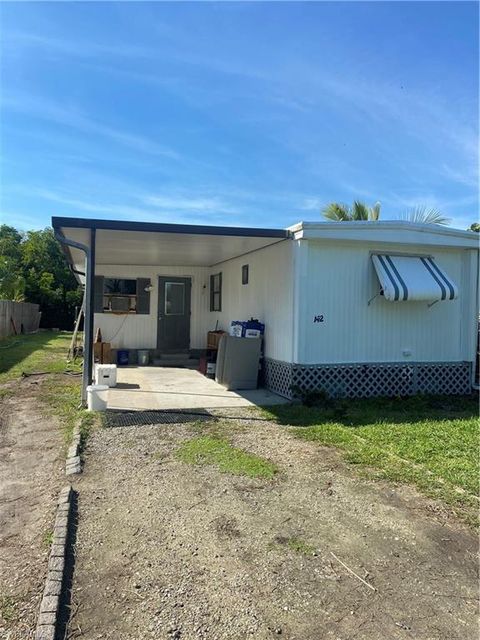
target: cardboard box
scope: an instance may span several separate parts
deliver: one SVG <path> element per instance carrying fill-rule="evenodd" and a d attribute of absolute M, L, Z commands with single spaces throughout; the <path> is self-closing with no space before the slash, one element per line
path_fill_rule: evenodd
<path fill-rule="evenodd" d="M 94 360 L 96 362 L 101 362 L 102 358 L 102 343 L 100 342 L 94 342 L 93 348 Z"/>
<path fill-rule="evenodd" d="M 111 362 L 111 344 L 109 343 L 104 342 L 103 344 L 102 342 L 102 364 L 110 364 Z"/>
<path fill-rule="evenodd" d="M 95 342 L 93 346 L 94 357 L 94 361 L 103 364 L 111 364 L 111 347 L 110 343 L 102 342 Z"/>
<path fill-rule="evenodd" d="M 226 333 L 223 331 L 210 331 L 207 335 L 207 349 L 210 350 L 217 350 L 221 337 Z"/>

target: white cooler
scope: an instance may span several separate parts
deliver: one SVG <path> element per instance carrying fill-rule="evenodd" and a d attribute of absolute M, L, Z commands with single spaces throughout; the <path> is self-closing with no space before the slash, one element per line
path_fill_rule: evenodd
<path fill-rule="evenodd" d="M 117 365 L 113 364 L 95 364 L 95 381 L 96 385 L 105 385 L 109 387 L 115 387 L 117 383 Z"/>

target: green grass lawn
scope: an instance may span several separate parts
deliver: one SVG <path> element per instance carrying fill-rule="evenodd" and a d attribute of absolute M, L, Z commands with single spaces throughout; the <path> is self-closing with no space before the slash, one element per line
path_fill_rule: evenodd
<path fill-rule="evenodd" d="M 291 427 L 295 436 L 341 449 L 347 460 L 374 475 L 395 481 L 412 483 L 428 494 L 441 498 L 458 510 L 467 520 L 472 521 L 478 512 L 479 466 L 479 425 L 477 400 L 473 397 L 437 397 L 420 396 L 411 398 L 323 401 L 323 406 L 279 405 L 263 411 L 268 418 Z M 72 365 L 65 362 L 71 333 L 40 332 L 34 335 L 13 337 L 0 341 L 0 396 L 15 392 L 7 383 L 20 377 L 22 373 L 44 372 L 48 374 L 41 388 L 41 399 L 50 412 L 61 419 L 67 443 L 75 423 L 80 422 L 85 436 L 93 422 L 92 415 L 79 407 L 81 378 L 62 375 L 66 372 L 80 372 L 81 362 Z M 271 464 L 232 447 L 220 437 L 203 437 L 186 443 L 179 454 L 185 461 L 200 464 L 213 464 L 226 471 L 270 477 L 277 471 Z"/>
<path fill-rule="evenodd" d="M 59 373 L 67 371 L 80 371 L 80 364 L 73 365 L 67 364 L 66 357 L 72 333 L 44 331 L 29 335 L 12 336 L 6 339 L 0 340 L 0 384 L 19 377 L 23 372 L 28 373 L 38 372 Z"/>
<path fill-rule="evenodd" d="M 372 475 L 402 482 L 410 482 L 429 494 L 443 499 L 451 505 L 461 510 L 470 522 L 478 510 L 479 468 L 479 434 L 478 403 L 474 397 L 435 397 L 419 396 L 411 398 L 327 401 L 323 407 L 308 407 L 301 405 L 286 405 L 270 408 L 266 413 L 269 418 L 293 427 L 292 432 L 298 437 L 341 449 L 347 461 L 375 471 Z"/>
<path fill-rule="evenodd" d="M 14 388 L 8 386 L 7 383 L 18 378 L 24 373 L 47 373 L 43 378 L 43 383 L 40 389 L 42 402 L 49 412 L 60 419 L 65 437 L 66 443 L 70 441 L 73 428 L 76 423 L 80 424 L 82 432 L 85 438 L 93 422 L 93 416 L 79 407 L 81 396 L 81 376 L 61 375 L 67 373 L 81 373 L 81 359 L 74 363 L 67 363 L 66 358 L 72 334 L 68 332 L 59 332 L 43 331 L 35 334 L 14 336 L 0 341 L 0 397 L 14 393 Z"/>
<path fill-rule="evenodd" d="M 211 465 L 217 467 L 220 472 L 251 477 L 273 478 L 278 468 L 271 462 L 253 454 L 232 446 L 227 440 L 214 436 L 202 436 L 183 442 L 177 452 L 177 457 L 184 462 L 190 464 Z"/>

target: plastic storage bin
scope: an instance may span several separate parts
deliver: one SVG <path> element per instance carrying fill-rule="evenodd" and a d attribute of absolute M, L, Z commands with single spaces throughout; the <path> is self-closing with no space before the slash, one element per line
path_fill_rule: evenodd
<path fill-rule="evenodd" d="M 125 366 L 129 364 L 129 351 L 127 350 L 122 349 L 117 351 L 117 364 L 120 366 Z"/>
<path fill-rule="evenodd" d="M 106 385 L 109 387 L 115 387 L 117 383 L 117 366 L 114 364 L 95 364 L 95 381 L 96 385 Z"/>
<path fill-rule="evenodd" d="M 246 321 L 232 321 L 230 329 L 230 335 L 236 337 L 243 337 L 256 338 L 264 335 L 265 325 L 257 320 L 253 319 Z"/>
<path fill-rule="evenodd" d="M 87 407 L 89 411 L 105 411 L 107 408 L 107 394 L 109 387 L 106 385 L 91 385 L 87 387 Z"/>

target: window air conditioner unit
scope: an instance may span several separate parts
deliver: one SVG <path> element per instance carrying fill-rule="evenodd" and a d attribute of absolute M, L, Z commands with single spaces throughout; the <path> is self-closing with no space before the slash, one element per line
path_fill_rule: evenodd
<path fill-rule="evenodd" d="M 115 297 L 111 296 L 111 310 L 117 312 L 128 312 L 130 309 L 130 299 L 127 297 Z"/>

